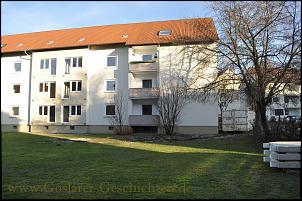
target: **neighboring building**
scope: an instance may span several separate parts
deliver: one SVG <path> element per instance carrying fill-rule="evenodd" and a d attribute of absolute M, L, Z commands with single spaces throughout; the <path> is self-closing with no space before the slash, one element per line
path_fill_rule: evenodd
<path fill-rule="evenodd" d="M 199 18 L 197 19 L 164 21 L 79 28 L 1 36 L 1 72 L 5 79 L 1 78 L 1 109 L 1 122 L 3 130 L 13 130 L 37 132 L 68 133 L 111 133 L 113 128 L 108 119 L 116 112 L 114 94 L 122 94 L 128 107 L 124 115 L 126 120 L 125 124 L 131 126 L 135 132 L 159 132 L 159 116 L 157 110 L 157 93 L 160 89 L 161 77 L 163 73 L 172 68 L 177 68 L 179 63 L 185 59 L 180 58 L 176 50 L 183 47 L 177 43 L 181 37 L 182 45 L 206 46 L 210 48 L 216 48 L 217 33 L 212 18 Z M 218 108 L 216 102 L 202 103 L 193 102 L 185 106 L 181 120 L 177 128 L 177 133 L 198 134 L 212 134 L 218 132 Z M 216 73 L 216 59 L 212 59 L 206 74 L 211 75 Z M 9 72 L 17 68 L 22 60 L 22 70 L 20 76 Z M 12 96 L 11 89 L 18 90 L 17 84 L 21 84 L 21 94 Z M 203 24 L 203 29 L 199 30 L 192 22 L 197 22 Z M 15 108 L 19 106 L 19 114 Z M 197 61 L 190 61 L 189 65 Z"/>
<path fill-rule="evenodd" d="M 280 88 L 280 92 L 275 95 L 272 99 L 271 104 L 267 108 L 266 114 L 268 119 L 274 118 L 278 119 L 280 117 L 281 119 L 286 118 L 301 118 L 301 104 L 300 100 L 301 94 L 301 89 L 300 74 L 299 70 L 293 68 L 288 70 L 288 73 L 281 80 L 279 90 Z M 219 77 L 226 80 L 230 82 L 225 84 L 227 89 L 234 90 L 236 95 L 234 97 L 228 104 L 224 111 L 239 110 L 246 110 L 249 112 L 251 112 L 248 105 L 245 93 L 243 87 L 244 85 L 240 84 L 240 77 L 230 70 L 228 70 L 221 72 Z M 272 69 L 271 74 L 272 76 L 278 72 L 274 69 Z M 288 87 L 284 87 L 284 83 L 287 83 Z M 253 114 L 253 118 L 249 117 L 253 122 L 254 116 Z"/>

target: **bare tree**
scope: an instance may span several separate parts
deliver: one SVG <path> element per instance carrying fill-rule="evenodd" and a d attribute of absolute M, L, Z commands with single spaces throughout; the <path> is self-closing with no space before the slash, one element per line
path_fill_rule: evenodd
<path fill-rule="evenodd" d="M 187 101 L 185 89 L 184 88 L 179 86 L 180 85 L 176 85 L 165 83 L 161 88 L 159 93 L 158 106 L 158 110 L 160 117 L 161 124 L 165 130 L 165 134 L 170 135 L 174 135 L 176 126 L 180 119 L 182 110 L 185 105 Z"/>
<path fill-rule="evenodd" d="M 219 39 L 217 42 L 217 50 L 207 49 L 218 54 L 219 62 L 219 69 L 231 68 L 238 76 L 246 94 L 249 105 L 256 113 L 255 122 L 255 133 L 259 139 L 267 141 L 271 139 L 271 135 L 268 125 L 266 114 L 266 107 L 271 103 L 272 97 L 282 91 L 286 88 L 291 86 L 294 76 L 299 76 L 300 68 L 294 65 L 297 60 L 301 62 L 301 17 L 300 2 L 290 1 L 228 1 L 224 2 L 213 2 L 212 7 L 215 14 L 215 19 L 219 35 Z M 208 90 L 217 88 L 220 83 L 216 78 L 214 81 L 198 90 Z M 203 26 L 197 22 L 194 26 L 201 29 Z M 204 51 L 203 47 L 200 51 Z"/>
<path fill-rule="evenodd" d="M 128 126 L 126 126 L 126 112 L 128 108 L 126 104 L 127 104 L 127 101 L 126 101 L 122 92 L 117 92 L 119 93 L 115 94 L 113 100 L 114 100 L 115 110 L 115 115 L 110 116 L 109 120 L 111 125 L 114 126 L 114 130 L 116 134 L 125 134 L 129 132 Z"/>

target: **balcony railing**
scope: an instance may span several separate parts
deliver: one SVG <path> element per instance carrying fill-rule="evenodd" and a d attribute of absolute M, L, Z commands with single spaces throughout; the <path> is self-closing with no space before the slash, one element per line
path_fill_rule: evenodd
<path fill-rule="evenodd" d="M 141 61 L 137 61 L 135 62 L 130 62 L 129 67 L 129 72 L 135 73 L 138 72 L 157 72 L 159 69 L 159 63 L 154 61 L 155 62 L 147 62 Z"/>
<path fill-rule="evenodd" d="M 158 98 L 159 93 L 157 92 L 159 92 L 159 88 L 130 88 L 129 91 L 129 97 L 132 99 L 143 99 Z"/>
<path fill-rule="evenodd" d="M 130 126 L 158 126 L 159 124 L 159 115 L 129 115 L 129 117 L 128 122 Z"/>

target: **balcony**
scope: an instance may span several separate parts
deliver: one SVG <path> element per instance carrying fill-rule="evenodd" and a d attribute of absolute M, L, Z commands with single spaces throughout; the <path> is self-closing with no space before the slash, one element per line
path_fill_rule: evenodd
<path fill-rule="evenodd" d="M 129 115 L 129 117 L 128 122 L 130 126 L 158 126 L 159 124 L 159 115 Z"/>
<path fill-rule="evenodd" d="M 130 99 L 149 99 L 158 98 L 159 88 L 130 88 L 129 91 L 129 95 Z"/>
<path fill-rule="evenodd" d="M 155 61 L 151 62 L 139 61 L 132 61 L 134 62 L 130 62 L 129 67 L 129 72 L 133 73 L 146 72 L 158 72 L 159 68 L 159 63 Z"/>

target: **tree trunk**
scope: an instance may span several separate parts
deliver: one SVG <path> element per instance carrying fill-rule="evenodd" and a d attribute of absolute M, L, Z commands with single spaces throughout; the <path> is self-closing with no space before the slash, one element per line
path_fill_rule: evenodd
<path fill-rule="evenodd" d="M 267 142 L 271 140 L 271 134 L 269 128 L 267 119 L 266 114 L 266 107 L 263 103 L 259 102 L 256 104 L 255 113 L 255 128 L 254 133 L 259 140 L 263 141 L 267 141 Z"/>

